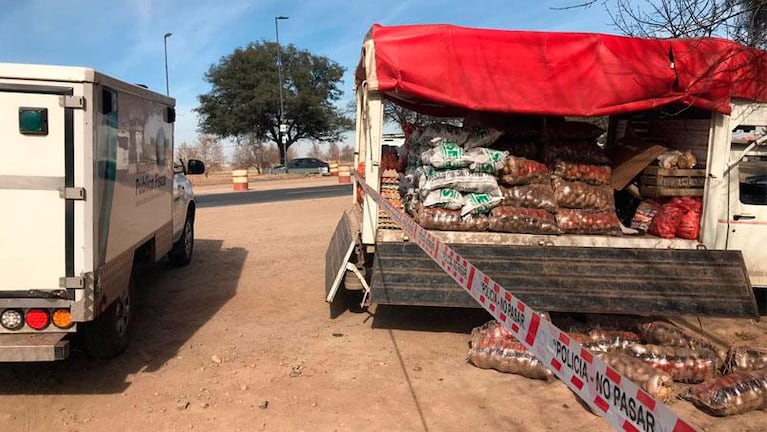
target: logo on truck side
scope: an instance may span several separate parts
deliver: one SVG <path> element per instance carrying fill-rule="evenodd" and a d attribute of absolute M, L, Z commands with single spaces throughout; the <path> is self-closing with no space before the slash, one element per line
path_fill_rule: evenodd
<path fill-rule="evenodd" d="M 163 187 L 167 184 L 167 179 L 164 175 L 156 174 L 153 175 L 149 174 L 145 174 L 136 178 L 135 183 L 135 195 L 139 196 L 157 189 L 161 189 Z"/>

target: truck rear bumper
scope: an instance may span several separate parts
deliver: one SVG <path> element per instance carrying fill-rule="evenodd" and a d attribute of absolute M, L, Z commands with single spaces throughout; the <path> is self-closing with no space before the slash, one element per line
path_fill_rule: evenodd
<path fill-rule="evenodd" d="M 67 333 L 42 333 L 40 334 L 0 334 L 0 362 L 20 362 L 49 361 L 62 360 L 68 357 L 70 349 L 68 340 L 63 340 Z"/>
<path fill-rule="evenodd" d="M 674 316 L 680 314 L 728 317 L 758 317 L 756 303 L 741 252 L 685 249 L 640 249 L 634 248 L 455 244 L 451 246 L 467 260 L 532 307 L 541 311 L 562 312 L 607 313 Z M 377 244 L 372 270 L 371 301 L 378 304 L 478 307 L 477 302 L 413 242 L 382 242 Z"/>

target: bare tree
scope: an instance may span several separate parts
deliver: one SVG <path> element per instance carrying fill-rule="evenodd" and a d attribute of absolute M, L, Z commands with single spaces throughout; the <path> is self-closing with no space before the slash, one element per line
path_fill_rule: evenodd
<path fill-rule="evenodd" d="M 220 170 L 225 161 L 225 158 L 222 145 L 219 139 L 212 135 L 205 134 L 198 136 L 196 148 L 199 153 L 199 157 L 206 165 L 212 171 Z"/>
<path fill-rule="evenodd" d="M 241 145 L 237 145 L 232 156 L 232 163 L 235 168 L 240 168 L 244 169 L 246 168 L 257 167 L 257 159 L 253 151 L 252 147 Z"/>
<path fill-rule="evenodd" d="M 753 47 L 767 47 L 767 0 L 588 0 L 554 9 L 562 10 L 591 7 L 600 3 L 608 12 L 615 26 L 620 32 L 631 36 L 657 38 L 691 38 L 713 36 L 728 38 Z"/>
<path fill-rule="evenodd" d="M 429 117 L 408 109 L 395 104 L 387 99 L 384 103 L 384 120 L 401 126 L 407 124 L 417 125 L 421 126 L 428 122 Z"/>
<path fill-rule="evenodd" d="M 245 167 L 256 167 L 260 173 L 263 169 L 272 167 L 279 163 L 280 156 L 279 151 L 275 145 L 256 138 L 250 135 L 239 141 L 234 155 L 235 159 L 235 164 Z"/>
<path fill-rule="evenodd" d="M 199 150 L 196 146 L 193 146 L 186 142 L 182 142 L 175 150 L 175 159 L 178 160 L 180 159 L 185 161 L 191 159 L 201 159 L 201 156 Z"/>
<path fill-rule="evenodd" d="M 331 142 L 329 145 L 327 150 L 323 156 L 324 160 L 329 161 L 339 161 L 340 155 L 341 150 L 336 142 Z"/>
<path fill-rule="evenodd" d="M 431 116 L 419 113 L 398 105 L 388 100 L 384 100 L 384 120 L 387 122 L 393 123 L 401 127 L 405 125 L 409 125 L 421 127 L 438 122 L 442 122 L 456 125 L 460 125 L 462 119 L 452 118 L 444 118 Z"/>
<path fill-rule="evenodd" d="M 341 148 L 340 153 L 340 158 L 339 156 L 340 161 L 345 162 L 353 162 L 354 158 L 354 149 L 351 145 L 347 144 Z"/>
<path fill-rule="evenodd" d="M 316 142 L 313 142 L 311 147 L 308 153 L 308 157 L 315 158 L 320 158 L 323 156 L 323 152 L 318 142 L 314 141 Z"/>
<path fill-rule="evenodd" d="M 264 160 L 265 166 L 273 167 L 280 163 L 280 152 L 276 145 L 268 145 L 264 153 Z M 290 149 L 287 154 L 291 155 Z"/>

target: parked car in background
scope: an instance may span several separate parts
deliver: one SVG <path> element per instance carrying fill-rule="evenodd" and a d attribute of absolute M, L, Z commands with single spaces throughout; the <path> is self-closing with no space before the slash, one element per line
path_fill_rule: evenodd
<path fill-rule="evenodd" d="M 293 173 L 329 175 L 329 165 L 328 163 L 316 158 L 296 158 L 288 161 L 288 172 Z M 285 169 L 283 165 L 278 165 L 269 171 L 273 174 L 284 173 Z"/>

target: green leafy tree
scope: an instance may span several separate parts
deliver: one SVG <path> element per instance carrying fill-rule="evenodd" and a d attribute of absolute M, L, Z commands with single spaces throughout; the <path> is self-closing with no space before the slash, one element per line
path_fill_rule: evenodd
<path fill-rule="evenodd" d="M 196 110 L 200 117 L 199 127 L 202 132 L 238 139 L 249 135 L 261 141 L 269 141 L 279 144 L 280 160 L 284 161 L 283 149 L 279 141 L 279 120 L 280 108 L 277 61 L 277 44 L 270 42 L 257 42 L 236 50 L 210 67 L 204 78 L 211 84 L 211 91 L 199 96 L 200 105 Z M 287 126 L 286 145 L 288 149 L 299 140 L 334 141 L 339 139 L 342 133 L 352 128 L 352 122 L 334 105 L 343 95 L 341 88 L 344 67 L 326 57 L 318 56 L 290 45 L 282 48 L 281 54 L 283 77 L 284 122 Z"/>

